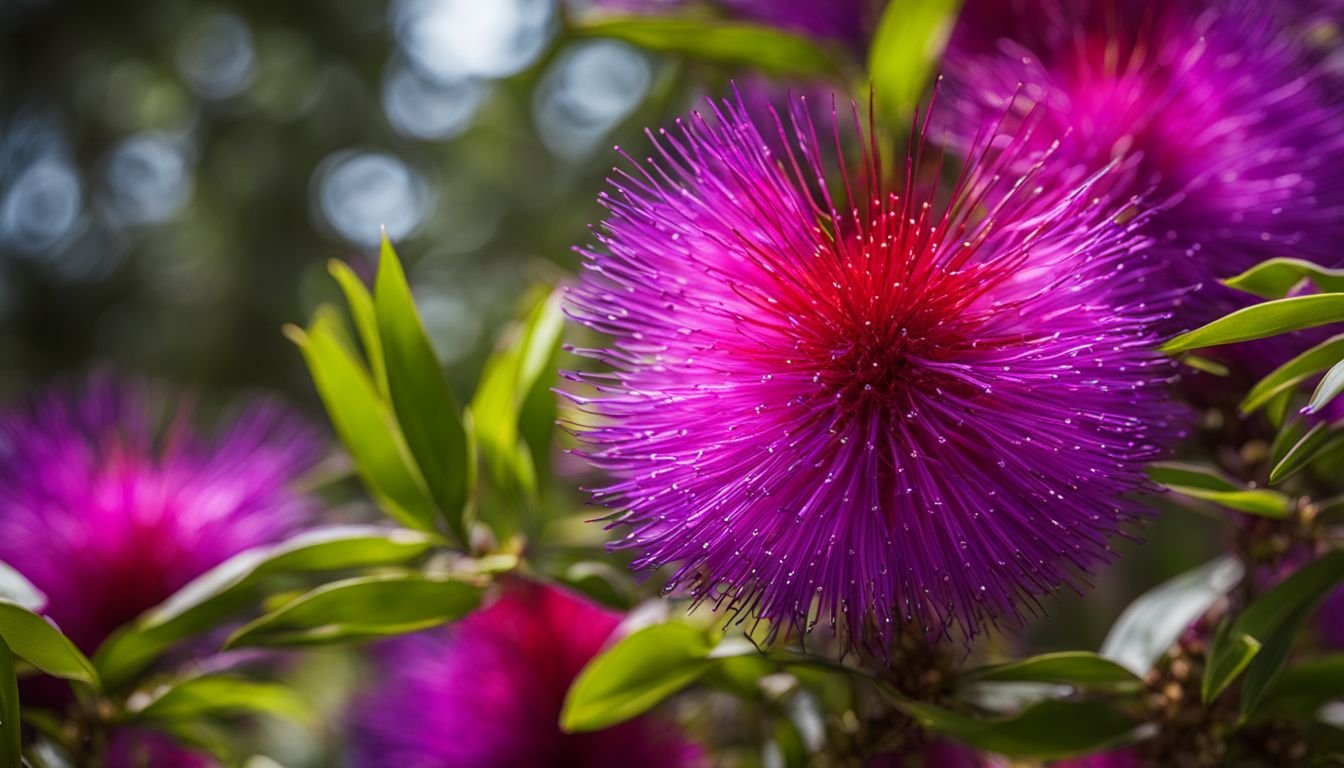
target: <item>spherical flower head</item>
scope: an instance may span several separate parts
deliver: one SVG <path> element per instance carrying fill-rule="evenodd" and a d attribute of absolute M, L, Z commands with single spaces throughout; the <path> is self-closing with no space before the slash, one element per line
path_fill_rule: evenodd
<path fill-rule="evenodd" d="M 975 154 L 948 202 L 937 202 L 909 180 L 888 191 L 874 150 L 839 175 L 844 198 L 831 195 L 818 154 L 818 132 L 801 105 L 774 131 L 796 122 L 795 151 L 778 158 L 738 104 L 726 103 L 658 135 L 655 156 L 642 168 L 617 173 L 603 202 L 610 211 L 567 308 L 573 319 L 611 338 L 603 349 L 580 350 L 613 370 L 572 376 L 589 387 L 570 394 L 588 414 L 579 430 L 587 458 L 615 479 L 593 495 L 628 532 L 615 546 L 637 549 L 638 570 L 678 564 L 668 588 L 794 630 L 821 619 L 886 648 L 896 627 L 910 621 L 935 634 L 956 623 L 968 638 L 989 618 L 1034 612 L 1034 598 L 1066 585 L 1082 589 L 1086 571 L 1110 556 L 1107 538 L 1145 513 L 1126 493 L 1145 486 L 1143 464 L 1162 454 L 1175 415 L 1164 394 L 1172 366 L 1152 353 L 1151 309 L 1105 304 L 1104 285 L 1147 244 L 1080 188 L 1041 183 L 1034 170 L 1010 179 L 1013 137 L 998 137 Z M 919 139 L 910 167 L 921 168 Z"/>
<path fill-rule="evenodd" d="M 1338 246 L 1344 235 L 1344 107 L 1303 38 L 1292 3 L 1258 0 L 1152 3 L 1129 0 L 968 0 L 944 61 L 946 80 L 940 95 L 950 101 L 948 128 L 953 144 L 966 146 L 978 124 L 1000 120 L 1004 113 L 1040 112 L 1048 135 L 1064 137 L 1058 156 L 1084 175 L 1117 160 L 1123 171 L 1113 175 L 1117 195 L 1144 195 L 1156 208 L 1147 230 L 1157 241 L 1164 268 L 1126 287 L 1135 293 L 1196 289 L 1176 318 L 1183 327 L 1198 325 L 1253 300 L 1215 283 L 1270 257 L 1289 255 L 1333 266 L 1344 261 Z"/>
<path fill-rule="evenodd" d="M 609 642 L 622 616 L 562 588 L 523 581 L 509 582 L 495 601 L 451 626 L 394 640 L 381 647 L 379 681 L 354 702 L 350 717 L 353 768 L 519 768 L 544 765 L 587 766 L 636 765 L 651 768 L 679 768 L 702 764 L 700 749 L 675 728 L 653 716 L 644 716 L 604 730 L 568 735 L 559 730 L 560 713 L 569 686 L 587 662 Z"/>
<path fill-rule="evenodd" d="M 295 479 L 318 460 L 322 446 L 309 426 L 273 402 L 251 405 L 214 437 L 195 430 L 189 406 L 169 403 L 148 385 L 101 377 L 88 381 L 81 390 L 51 392 L 0 412 L 0 559 L 20 572 L 47 595 L 46 613 L 83 651 L 92 652 L 112 631 L 164 600 L 187 582 L 242 550 L 277 540 L 296 530 L 314 512 L 313 502 L 291 488 Z"/>

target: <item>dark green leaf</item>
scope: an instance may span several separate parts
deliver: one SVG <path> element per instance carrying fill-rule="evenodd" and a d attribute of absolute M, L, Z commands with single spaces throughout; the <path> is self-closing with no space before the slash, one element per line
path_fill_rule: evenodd
<path fill-rule="evenodd" d="M 0 598 L 16 604 L 35 612 L 41 611 L 45 607 L 47 600 L 46 596 L 21 573 L 4 563 L 0 561 Z"/>
<path fill-rule="evenodd" d="M 435 540 L 424 532 L 354 525 L 328 527 L 305 532 L 278 544 L 244 551 L 194 580 L 165 601 L 110 638 L 99 649 L 94 662 L 110 688 L 127 683 L 173 643 L 217 625 L 258 601 L 267 589 L 269 582 L 280 576 L 373 567 L 403 563 L 425 554 L 432 546 Z"/>
<path fill-rule="evenodd" d="M 190 721 L 215 718 L 262 715 L 291 720 L 300 723 L 311 723 L 315 715 L 308 702 L 287 686 L 278 683 L 260 682 L 227 675 L 208 675 L 187 679 L 162 687 L 130 708 L 128 715 L 136 721 Z"/>
<path fill-rule="evenodd" d="M 1223 692 L 1263 649 L 1268 649 L 1266 664 L 1273 666 L 1281 665 L 1290 643 L 1307 611 L 1344 577 L 1344 552 L 1336 551 L 1308 564 L 1250 604 L 1232 624 L 1214 640 L 1210 648 L 1209 659 L 1202 690 L 1205 702 L 1211 701 Z M 1261 684 L 1271 683 L 1273 675 L 1261 673 Z M 1289 641 L 1282 640 L 1280 634 L 1288 634 Z"/>
<path fill-rule="evenodd" d="M 1106 690 L 1124 690 L 1139 688 L 1143 681 L 1128 669 L 1111 660 L 1090 652 L 1076 651 L 1045 654 L 1001 664 L 970 670 L 959 678 L 959 682 L 1033 682 L 1063 684 L 1085 689 Z"/>
<path fill-rule="evenodd" d="M 648 15 L 621 16 L 602 14 L 582 17 L 573 21 L 569 31 L 575 36 L 613 38 L 650 50 L 731 67 L 750 67 L 775 75 L 810 75 L 831 76 L 838 72 L 829 54 L 807 38 L 770 27 L 724 20 Z"/>
<path fill-rule="evenodd" d="M 1249 392 L 1239 407 L 1243 414 L 1250 414 L 1262 407 L 1286 391 L 1291 391 L 1312 375 L 1328 368 L 1344 357 L 1344 334 L 1338 334 L 1312 347 L 1277 368 L 1257 383 Z"/>
<path fill-rule="evenodd" d="M 0 765 L 15 766 L 19 764 L 21 752 L 19 695 L 16 671 L 13 656 L 4 640 L 0 638 Z"/>
<path fill-rule="evenodd" d="M 1162 351 L 1172 353 L 1269 337 L 1297 330 L 1344 321 L 1344 294 L 1315 294 L 1265 302 L 1241 309 L 1199 328 L 1172 339 L 1162 346 Z"/>
<path fill-rule="evenodd" d="M 1139 675 L 1146 675 L 1157 661 L 1179 638 L 1186 629 L 1238 583 L 1244 574 L 1244 566 L 1234 557 L 1221 557 L 1180 575 L 1154 588 L 1141 596 L 1128 606 L 1112 627 L 1102 645 L 1099 655 L 1117 662 Z"/>
<path fill-rule="evenodd" d="M 381 398 L 368 373 L 341 339 L 340 321 L 330 308 L 320 308 L 306 333 L 292 327 L 287 328 L 288 335 L 301 348 L 316 387 L 336 431 L 353 460 L 368 490 L 381 507 L 405 525 L 424 530 L 433 530 L 436 514 L 433 501 L 391 410 Z"/>
<path fill-rule="evenodd" d="M 356 642 L 417 631 L 453 621 L 474 609 L 480 600 L 480 589 L 459 580 L 426 576 L 418 572 L 353 578 L 324 585 L 304 594 L 237 630 L 225 643 L 228 648 L 251 646 L 301 646 Z"/>
<path fill-rule="evenodd" d="M 472 446 L 460 411 L 440 367 L 422 323 L 400 262 L 388 239 L 384 234 L 374 297 L 379 334 L 387 371 L 388 389 L 397 421 L 433 498 L 441 509 L 450 529 L 461 543 L 466 544 L 469 538 L 471 485 L 473 477 Z"/>
<path fill-rule="evenodd" d="M 1344 389 L 1344 358 L 1330 368 L 1317 386 L 1304 413 L 1314 413 L 1319 411 L 1340 394 Z"/>
<path fill-rule="evenodd" d="M 1240 710 L 1243 718 L 1251 716 L 1259 706 L 1267 691 L 1277 679 L 1287 659 L 1298 630 L 1315 608 L 1315 604 L 1309 603 L 1300 607 L 1298 611 L 1285 622 L 1285 627 L 1292 627 L 1291 631 L 1277 631 L 1268 637 L 1246 670 L 1241 692 Z"/>
<path fill-rule="evenodd" d="M 1070 702 L 1046 700 L 1014 716 L 989 720 L 976 719 L 923 703 L 907 702 L 896 705 L 921 722 L 925 728 L 971 746 L 1008 757 L 1055 760 L 1102 749 L 1125 740 L 1138 724 L 1106 704 L 1095 702 Z"/>
<path fill-rule="evenodd" d="M 373 301 L 368 289 L 358 275 L 344 262 L 333 260 L 329 262 L 329 272 L 339 283 L 344 293 L 374 379 L 381 394 L 385 397 L 389 397 L 386 369 Z"/>
<path fill-rule="evenodd" d="M 569 689 L 561 717 L 561 727 L 568 732 L 592 731 L 608 727 L 642 714 L 695 681 L 711 668 L 709 657 L 711 646 L 701 629 L 681 623 L 667 623 L 647 627 L 624 638 L 589 662 Z"/>
<path fill-rule="evenodd" d="M 1344 654 L 1337 654 L 1322 658 L 1307 660 L 1286 668 L 1265 690 L 1263 701 L 1266 707 L 1274 712 L 1294 711 L 1308 713 L 1313 713 L 1326 703 L 1339 698 L 1344 689 Z"/>
<path fill-rule="evenodd" d="M 1284 297 L 1303 280 L 1311 280 L 1321 292 L 1344 292 L 1344 270 L 1326 268 L 1308 261 L 1289 258 L 1275 258 L 1263 262 L 1236 276 L 1222 281 L 1225 285 L 1266 298 L 1275 299 Z"/>
<path fill-rule="evenodd" d="M 1317 423 L 1313 425 L 1279 457 L 1275 458 L 1269 477 L 1270 483 L 1277 483 L 1287 478 L 1304 468 L 1321 455 L 1344 445 L 1344 432 L 1341 428 L 1344 424 L 1336 423 Z"/>
<path fill-rule="evenodd" d="M 90 661 L 76 648 L 74 644 L 44 618 L 17 604 L 0 599 L 0 637 L 12 653 L 46 674 L 87 684 L 96 688 L 99 684 L 98 675 Z"/>
<path fill-rule="evenodd" d="M 870 48 L 868 66 L 875 98 L 879 110 L 897 124 L 904 124 L 919 102 L 940 59 L 956 22 L 961 0 L 890 0 L 882 14 Z"/>
<path fill-rule="evenodd" d="M 1174 462 L 1165 462 L 1152 465 L 1148 472 L 1152 479 L 1179 494 L 1216 503 L 1222 506 L 1248 513 L 1271 518 L 1284 518 L 1293 510 L 1293 503 L 1290 498 L 1273 490 L 1263 489 L 1251 489 L 1229 478 L 1212 468 Z"/>

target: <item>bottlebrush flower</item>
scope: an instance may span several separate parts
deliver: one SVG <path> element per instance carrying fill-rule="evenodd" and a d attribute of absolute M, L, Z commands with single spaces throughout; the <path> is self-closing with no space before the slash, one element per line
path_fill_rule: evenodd
<path fill-rule="evenodd" d="M 378 681 L 351 708 L 353 768 L 516 768 L 549 765 L 584 766 L 637 765 L 652 768 L 676 768 L 700 764 L 700 750 L 676 729 L 650 715 L 597 732 L 564 734 L 558 725 L 565 694 L 577 674 L 610 638 L 621 616 L 558 587 L 518 581 L 509 583 L 495 601 L 452 626 L 400 638 L 384 645 L 378 657 L 384 662 Z"/>
<path fill-rule="evenodd" d="M 45 613 L 85 652 L 92 652 L 112 631 L 165 599 L 190 580 L 244 549 L 284 537 L 305 521 L 314 506 L 289 487 L 298 474 L 316 463 L 321 446 L 309 427 L 275 404 L 253 405 L 216 438 L 194 431 L 188 405 L 166 405 L 146 386 L 97 377 L 79 391 L 59 391 L 0 412 L 0 560 L 14 567 L 48 596 Z"/>
<path fill-rule="evenodd" d="M 1085 175 L 1119 158 L 1124 164 L 1114 181 L 1120 195 L 1144 194 L 1156 205 L 1147 230 L 1157 241 L 1165 267 L 1128 286 L 1133 293 L 1202 286 L 1177 316 L 1183 327 L 1198 325 L 1252 300 L 1214 283 L 1271 257 L 1288 255 L 1330 265 L 1344 263 L 1339 246 L 1344 239 L 1344 108 L 1301 30 L 1302 6 L 1270 0 L 1150 3 L 1133 0 L 968 0 L 945 59 L 948 130 L 955 145 L 968 146 L 978 125 L 1001 120 L 1005 108 L 1043 113 L 1048 135 L 1067 135 L 1058 154 Z"/>
<path fill-rule="evenodd" d="M 1143 464 L 1161 454 L 1174 416 L 1163 392 L 1172 367 L 1152 353 L 1151 310 L 1103 303 L 1106 281 L 1142 271 L 1138 220 L 1120 225 L 1084 186 L 1065 189 L 1030 169 L 1017 179 L 1002 179 L 1026 140 L 1017 136 L 1006 150 L 977 149 L 949 203 L 934 202 L 910 179 L 888 190 L 873 152 L 842 174 L 845 197 L 832 197 L 824 185 L 816 130 L 796 104 L 797 150 L 777 158 L 738 104 L 726 104 L 661 133 L 648 166 L 615 174 L 597 249 L 582 249 L 586 273 L 568 301 L 571 318 L 613 339 L 606 348 L 578 351 L 610 365 L 610 373 L 571 374 L 594 390 L 570 395 L 590 414 L 580 432 L 587 458 L 616 478 L 593 498 L 614 510 L 610 524 L 632 529 L 616 546 L 636 549 L 638 570 L 679 563 L 668 587 L 780 625 L 807 626 L 820 617 L 858 637 L 889 641 L 895 623 L 914 621 L 935 632 L 957 621 L 968 637 L 988 618 L 1035 612 L 1035 597 L 1065 586 L 1082 588 L 1086 571 L 1111 556 L 1106 539 L 1145 512 L 1124 495 L 1144 485 Z"/>

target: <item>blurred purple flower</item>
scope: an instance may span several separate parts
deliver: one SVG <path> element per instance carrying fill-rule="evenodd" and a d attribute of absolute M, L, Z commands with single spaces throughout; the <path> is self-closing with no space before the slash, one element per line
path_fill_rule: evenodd
<path fill-rule="evenodd" d="M 1142 762 L 1133 750 L 1125 749 L 1074 758 L 1056 762 L 1050 764 L 1052 768 L 1141 768 Z"/>
<path fill-rule="evenodd" d="M 636 765 L 645 768 L 679 768 L 701 764 L 701 751 L 676 728 L 652 716 L 644 716 L 601 731 L 567 735 L 558 728 L 565 693 L 581 669 L 606 644 L 622 617 L 559 587 L 518 581 L 509 583 L 497 600 L 452 626 L 390 641 L 381 648 L 382 674 L 351 709 L 352 768 L 518 768 L 548 765 L 587 766 Z"/>
<path fill-rule="evenodd" d="M 614 510 L 611 523 L 633 529 L 616 546 L 639 550 L 633 566 L 644 571 L 679 562 L 668 587 L 783 627 L 803 628 L 820 619 L 842 627 L 854 641 L 889 641 L 897 623 L 914 621 L 937 633 L 955 622 L 971 637 L 985 619 L 1035 612 L 1035 597 L 1064 586 L 1082 589 L 1086 571 L 1111 555 L 1106 539 L 1146 511 L 1124 495 L 1145 485 L 1143 464 L 1163 454 L 1175 414 L 1164 393 L 1173 370 L 1151 351 L 1150 316 L 1101 300 L 1113 270 L 1136 261 L 1146 242 L 1114 219 L 1086 186 L 1066 188 L 1032 172 L 1001 181 L 1023 141 L 977 152 L 950 203 L 932 201 L 915 180 L 884 188 L 880 160 L 870 154 L 843 173 L 842 200 L 822 188 L 817 131 L 796 103 L 797 151 L 776 157 L 739 104 L 724 104 L 660 133 L 649 164 L 618 172 L 602 199 L 611 214 L 596 236 L 602 247 L 585 251 L 584 281 L 569 297 L 573 319 L 614 339 L 606 348 L 577 351 L 611 365 L 613 372 L 571 375 L 592 388 L 570 394 L 590 414 L 580 431 L 589 459 L 616 479 L 593 497 Z"/>
<path fill-rule="evenodd" d="M 968 0 L 945 59 L 946 82 L 939 96 L 952 103 L 947 128 L 955 145 L 968 146 L 979 126 L 1035 110 L 1049 138 L 1067 133 L 1058 156 L 1083 176 L 1117 159 L 1123 165 L 1114 182 L 1118 196 L 1143 195 L 1157 207 L 1147 228 L 1166 267 L 1128 284 L 1131 295 L 1200 286 L 1177 317 L 1183 327 L 1196 326 L 1253 300 L 1215 283 L 1271 256 L 1293 256 L 1328 264 L 1344 263 L 1339 246 L 1344 237 L 1344 103 L 1331 92 L 1328 76 L 1304 43 L 1297 5 L 1273 0 L 1149 3 L 1136 0 Z"/>
<path fill-rule="evenodd" d="M 166 405 L 149 386 L 101 377 L 89 381 L 81 390 L 53 392 L 0 412 L 0 543 L 0 560 L 15 568 L 48 596 L 45 612 L 83 651 L 91 652 L 114 630 L 165 599 L 193 578 L 244 549 L 279 539 L 299 527 L 313 510 L 311 501 L 289 489 L 290 483 L 319 459 L 320 443 L 308 425 L 272 402 L 250 406 L 217 438 L 195 432 L 189 405 Z"/>

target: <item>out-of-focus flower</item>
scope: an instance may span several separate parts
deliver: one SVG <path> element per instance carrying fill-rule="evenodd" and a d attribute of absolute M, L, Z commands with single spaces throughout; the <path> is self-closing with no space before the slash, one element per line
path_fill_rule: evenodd
<path fill-rule="evenodd" d="M 307 424 L 273 402 L 251 406 L 216 437 L 196 430 L 189 405 L 167 403 L 148 385 L 98 376 L 78 389 L 48 393 L 0 412 L 0 559 L 19 571 L 47 596 L 43 612 L 85 652 L 91 652 L 115 630 L 165 599 L 190 580 L 242 550 L 276 540 L 297 529 L 314 512 L 313 502 L 290 488 L 291 482 L 318 460 L 322 444 Z M 110 766 L 197 765 L 191 754 L 174 748 L 169 740 L 143 731 L 114 731 L 107 758 Z M 34 680 L 35 700 L 58 702 L 65 697 Z"/>
<path fill-rule="evenodd" d="M 676 728 L 650 715 L 597 732 L 565 735 L 558 725 L 565 694 L 578 673 L 609 639 L 622 617 L 581 597 L 554 586 L 518 581 L 509 583 L 494 602 L 450 627 L 392 640 L 381 649 L 382 676 L 351 708 L 352 764 L 355 768 L 517 768 L 548 765 L 585 766 L 636 765 L 651 768 L 677 768 L 701 764 L 701 750 Z"/>
<path fill-rule="evenodd" d="M 1294 4 L 1260 0 L 1152 3 L 1129 0 L 968 0 L 945 59 L 946 82 L 940 96 L 951 103 L 947 128 L 955 145 L 968 146 L 979 126 L 1034 110 L 1046 123 L 1044 135 L 1064 137 L 1058 156 L 1083 176 L 1117 159 L 1123 164 L 1113 183 L 1119 196 L 1144 195 L 1156 209 L 1146 230 L 1157 242 L 1164 267 L 1126 285 L 1131 295 L 1199 287 L 1176 318 L 1182 327 L 1196 326 L 1249 302 L 1250 298 L 1215 283 L 1269 257 L 1289 255 L 1328 264 L 1344 263 L 1338 244 L 1344 240 L 1344 106 L 1330 90 L 1329 77 L 1304 41 Z"/>
<path fill-rule="evenodd" d="M 217 764 L 204 756 L 185 749 L 166 736 L 149 731 L 121 728 L 111 735 L 105 760 L 106 768 L 208 768 Z"/>
<path fill-rule="evenodd" d="M 89 381 L 81 391 L 62 391 L 40 396 L 0 414 L 0 559 L 16 569 L 47 595 L 46 614 L 82 649 L 89 653 L 115 629 L 162 601 L 193 578 L 242 550 L 281 538 L 301 525 L 313 510 L 312 501 L 290 489 L 291 482 L 319 459 L 320 443 L 310 426 L 272 402 L 250 407 L 218 436 L 206 436 L 193 428 L 189 406 L 167 406 L 149 386 L 101 377 Z"/>
<path fill-rule="evenodd" d="M 1137 754 L 1133 750 L 1125 749 L 1064 760 L 1050 764 L 1054 768 L 1141 768 L 1142 762 Z"/>
<path fill-rule="evenodd" d="M 613 339 L 606 348 L 578 351 L 611 365 L 612 372 L 572 375 L 591 388 L 571 393 L 588 414 L 580 431 L 589 459 L 616 479 L 594 497 L 614 510 L 611 523 L 632 529 L 616 546 L 636 549 L 638 570 L 680 563 L 668 586 L 737 612 L 800 629 L 820 620 L 886 644 L 897 626 L 911 621 L 936 634 L 958 621 L 963 635 L 975 635 L 984 620 L 1034 611 L 1034 598 L 1064 586 L 1083 588 L 1085 571 L 1111 556 L 1106 540 L 1145 511 L 1124 495 L 1144 485 L 1143 464 L 1164 452 L 1174 414 L 1165 394 L 1171 364 L 1154 357 L 1145 309 L 1105 304 L 1106 284 L 1120 264 L 1132 269 L 1146 243 L 1084 187 L 1046 183 L 1035 170 L 1007 179 L 1023 140 L 1002 136 L 975 152 L 950 202 L 934 201 L 911 179 L 888 189 L 872 151 L 842 174 L 837 198 L 825 184 L 817 135 L 801 104 L 794 111 L 796 151 L 777 157 L 738 104 L 724 104 L 660 133 L 650 163 L 615 175 L 596 249 L 585 249 L 585 278 L 569 299 L 573 319 Z"/>

